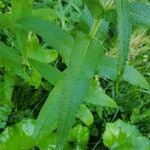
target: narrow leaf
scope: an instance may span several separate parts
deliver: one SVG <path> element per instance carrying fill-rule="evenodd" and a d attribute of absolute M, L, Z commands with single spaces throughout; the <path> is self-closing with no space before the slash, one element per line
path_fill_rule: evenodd
<path fill-rule="evenodd" d="M 118 81 L 119 83 L 121 79 L 124 71 L 125 66 L 127 59 L 129 48 L 130 39 L 131 33 L 131 26 L 129 16 L 130 16 L 129 11 L 129 6 L 128 6 L 129 4 L 127 0 L 116 0 L 117 14 L 117 21 L 118 27 L 117 25 L 118 31 L 118 49 L 119 53 L 118 70 Z"/>
<path fill-rule="evenodd" d="M 43 77 L 50 83 L 54 85 L 56 85 L 61 78 L 62 80 L 63 74 L 64 73 L 62 73 L 57 69 L 56 68 L 51 66 L 52 65 L 42 63 L 38 61 L 34 60 L 29 60 L 29 61 L 37 70 L 42 76 Z"/>
<path fill-rule="evenodd" d="M 60 109 L 61 109 L 59 117 L 59 122 L 58 127 L 59 125 L 58 134 L 58 144 L 56 148 L 61 150 L 63 147 L 64 143 L 66 140 L 69 132 L 75 120 L 75 117 L 78 109 L 83 100 L 84 96 L 86 95 L 89 84 L 95 72 L 97 63 L 102 52 L 103 52 L 102 47 L 97 41 L 93 40 L 90 39 L 90 38 L 83 34 L 79 34 L 76 39 L 75 45 L 73 49 L 70 61 L 70 65 L 66 73 L 65 79 L 64 80 L 64 84 L 61 95 L 61 100 Z"/>
<path fill-rule="evenodd" d="M 36 33 L 43 38 L 43 40 L 49 44 L 49 46 L 51 46 L 60 52 L 60 53 L 65 61 L 66 62 L 68 62 L 70 57 L 71 51 L 73 46 L 74 40 L 72 36 L 68 34 L 63 30 L 54 24 L 45 20 L 39 18 L 33 17 L 26 17 L 17 21 L 17 23 L 21 25 L 25 28 L 32 30 Z"/>
<path fill-rule="evenodd" d="M 110 57 L 104 56 L 101 59 L 101 61 L 99 65 L 99 73 L 100 77 L 108 79 L 115 80 L 117 75 L 117 64 L 118 64 L 116 59 Z M 123 78 L 123 80 L 129 82 L 129 83 L 140 87 L 145 89 L 150 90 L 150 86 L 149 84 L 143 75 L 134 68 L 133 67 L 128 65 L 129 64 L 126 64 L 124 73 Z"/>
<path fill-rule="evenodd" d="M 98 106 L 109 107 L 116 108 L 117 106 L 116 102 L 110 97 L 106 95 L 104 91 L 102 89 L 99 84 L 99 82 L 95 81 L 92 80 L 92 82 L 90 86 L 86 97 L 85 98 L 85 102 L 90 103 L 88 104 L 92 104 Z"/>
<path fill-rule="evenodd" d="M 54 130 L 57 128 L 58 115 L 59 109 L 58 104 L 60 103 L 60 99 L 61 91 L 63 86 L 63 82 L 61 81 L 60 81 L 51 92 L 48 97 L 44 105 L 41 110 L 36 122 L 35 129 L 33 134 L 33 138 L 37 140 L 37 142 L 42 139 L 49 134 Z"/>

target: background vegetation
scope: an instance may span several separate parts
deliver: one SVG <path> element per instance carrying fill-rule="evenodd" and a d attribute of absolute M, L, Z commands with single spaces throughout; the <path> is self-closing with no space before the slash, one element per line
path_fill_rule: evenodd
<path fill-rule="evenodd" d="M 103 11 L 99 16 L 103 16 L 98 32 L 93 35 L 96 40 L 103 45 L 105 55 L 101 59 L 99 72 L 100 76 L 95 75 L 91 81 L 89 91 L 85 98 L 85 102 L 80 105 L 74 124 L 67 138 L 67 130 L 64 136 L 64 150 L 87 150 L 107 150 L 108 148 L 114 150 L 150 150 L 150 88 L 148 83 L 150 83 L 150 4 L 149 0 L 130 0 L 129 3 L 140 2 L 141 5 L 138 7 L 145 16 L 139 21 L 143 22 L 137 26 L 137 23 L 133 25 L 132 34 L 130 40 L 127 62 L 123 79 L 117 78 L 117 83 L 113 80 L 116 78 L 117 62 L 115 61 L 119 54 L 118 49 L 118 30 L 117 21 L 116 4 L 114 0 L 95 0 L 88 5 L 88 0 L 33 0 L 25 0 L 1 0 L 0 3 L 0 132 L 0 150 L 26 150 L 30 149 L 51 150 L 56 149 L 61 150 L 62 148 L 56 147 L 59 139 L 57 135 L 55 122 L 50 122 L 48 118 L 52 117 L 57 117 L 57 111 L 60 107 L 57 100 L 53 102 L 51 99 L 57 99 L 62 83 L 58 80 L 63 77 L 68 67 L 69 58 L 67 53 L 60 50 L 70 48 L 74 37 L 79 37 L 79 41 L 87 38 L 85 35 L 78 35 L 81 30 L 83 34 L 88 34 L 92 27 L 93 21 L 98 15 L 96 6 L 102 7 Z M 42 22 L 29 18 L 20 19 L 21 17 L 30 16 L 30 11 L 32 11 L 32 17 L 41 18 Z M 54 23 L 48 27 L 52 28 L 52 32 L 48 33 L 46 27 L 50 21 Z M 50 103 L 57 103 L 57 107 L 49 108 Z M 76 64 L 78 65 L 79 56 L 76 56 Z M 128 64 L 137 69 L 129 68 Z M 77 79 L 73 84 L 79 84 Z M 65 122 L 63 117 L 61 116 L 60 120 Z M 30 9 L 30 2 L 33 8 Z M 126 0 L 121 0 L 125 4 Z M 32 25 L 27 23 L 32 21 Z M 56 38 L 51 38 L 51 36 L 56 36 Z M 76 72 L 72 72 L 72 77 Z M 17 25 L 13 24 L 17 21 Z M 59 37 L 59 33 L 63 35 Z M 12 13 L 12 18 L 9 17 Z M 62 32 L 62 29 L 67 32 Z M 75 111 L 73 106 L 72 111 Z M 41 110 L 41 115 L 38 114 Z M 39 118 L 36 124 L 37 117 Z M 33 131 L 36 127 L 36 132 Z"/>

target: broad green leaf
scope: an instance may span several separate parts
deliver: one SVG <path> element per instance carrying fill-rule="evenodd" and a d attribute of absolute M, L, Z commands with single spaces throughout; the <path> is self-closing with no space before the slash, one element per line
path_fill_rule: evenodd
<path fill-rule="evenodd" d="M 11 127 L 7 127 L 0 135 L 0 149 L 3 150 L 24 150 L 31 149 L 35 146 L 39 148 L 41 149 L 39 150 L 54 149 L 56 145 L 56 134 L 50 134 L 46 137 L 47 138 L 42 140 L 36 145 L 35 141 L 32 139 L 32 135 L 35 127 L 35 120 L 29 119 L 28 120 L 24 120 Z"/>
<path fill-rule="evenodd" d="M 36 70 L 40 73 L 43 78 L 44 78 L 50 83 L 54 85 L 56 85 L 61 78 L 62 80 L 63 75 L 64 74 L 59 71 L 59 70 L 52 66 L 48 64 L 45 64 L 35 60 L 29 60 L 29 61 L 31 64 L 32 65 L 36 68 Z"/>
<path fill-rule="evenodd" d="M 82 125 L 78 125 L 74 127 L 71 131 L 69 136 L 69 140 L 70 142 L 74 142 L 76 144 L 76 148 L 74 149 L 82 150 L 86 149 L 87 143 L 88 145 L 89 137 L 89 129 L 86 127 L 80 126 Z"/>
<path fill-rule="evenodd" d="M 150 14 L 149 16 L 150 12 L 150 6 L 147 5 L 141 2 L 134 2 L 130 4 L 130 18 L 131 22 L 135 24 L 139 24 L 143 25 L 150 26 Z"/>
<path fill-rule="evenodd" d="M 95 19 L 99 19 L 103 13 L 103 8 L 100 2 L 98 1 L 100 0 L 82 0 L 87 6 L 89 9 L 92 15 Z"/>
<path fill-rule="evenodd" d="M 35 128 L 33 136 L 33 138 L 37 140 L 38 141 L 44 138 L 54 130 L 57 128 L 57 124 L 59 108 L 58 105 L 60 101 L 60 97 L 62 88 L 63 86 L 63 82 L 61 81 L 59 82 L 58 82 L 56 86 L 54 88 L 50 93 L 44 105 L 41 110 L 36 122 Z"/>
<path fill-rule="evenodd" d="M 85 35 L 81 33 L 76 38 L 75 44 L 71 55 L 70 62 L 70 66 L 69 66 L 64 80 L 64 84 L 61 95 L 60 112 L 58 126 L 59 126 L 58 131 L 58 144 L 56 148 L 58 149 L 62 149 L 65 142 L 67 138 L 69 132 L 75 120 L 76 113 L 86 94 L 90 83 L 90 81 L 93 77 L 96 70 L 97 66 L 96 66 L 103 52 L 103 49 L 101 45 L 96 41 L 91 39 Z"/>
<path fill-rule="evenodd" d="M 39 17 L 46 20 L 50 21 L 54 21 L 54 20 L 58 19 L 57 11 L 55 9 L 47 8 L 38 8 L 40 9 L 36 9 L 32 11 L 32 16 Z"/>
<path fill-rule="evenodd" d="M 130 15 L 129 4 L 127 0 L 116 0 L 117 19 L 118 38 L 118 47 L 119 55 L 118 68 L 118 72 L 117 79 L 119 83 L 121 79 L 124 71 L 125 66 L 127 59 L 129 48 L 129 47 L 131 32 L 132 31 L 131 28 L 130 18 L 129 20 Z"/>
<path fill-rule="evenodd" d="M 77 117 L 81 119 L 80 120 L 88 126 L 91 126 L 89 125 L 93 124 L 94 120 L 93 116 L 91 112 L 86 106 L 87 105 L 83 105 L 83 103 L 80 107 L 80 108 L 77 114 Z"/>
<path fill-rule="evenodd" d="M 105 56 L 104 55 L 101 59 L 101 60 L 99 64 L 99 73 L 100 77 L 109 79 L 114 80 L 115 80 L 115 79 L 117 75 L 117 60 L 113 58 Z M 125 69 L 123 76 L 123 80 L 129 82 L 129 83 L 140 87 L 145 89 L 150 90 L 150 86 L 144 76 L 134 68 L 133 67 L 128 65 L 129 64 L 126 64 Z"/>
<path fill-rule="evenodd" d="M 23 150 L 32 149 L 34 147 L 34 143 L 32 139 L 31 138 L 32 132 L 33 134 L 34 126 L 34 120 L 28 120 L 26 121 L 26 120 L 19 123 L 12 127 L 7 127 L 0 135 L 0 149 L 3 150 L 12 150 L 12 147 L 15 150 Z"/>
<path fill-rule="evenodd" d="M 150 142 L 148 138 L 141 136 L 139 132 L 135 126 L 128 124 L 120 120 L 115 121 L 117 122 L 112 123 L 108 123 L 107 122 L 105 131 L 103 135 L 103 139 L 105 146 L 106 146 L 110 149 L 115 150 L 149 150 L 150 148 Z"/>
<path fill-rule="evenodd" d="M 93 80 L 93 81 L 90 86 L 89 89 L 89 90 L 86 97 L 85 98 L 85 102 L 87 102 L 87 103 L 99 106 L 108 107 L 116 108 L 117 106 L 117 105 L 114 100 L 105 94 L 105 93 L 100 86 L 98 82 Z"/>
<path fill-rule="evenodd" d="M 32 30 L 36 33 L 43 38 L 43 40 L 55 49 L 59 51 L 66 63 L 67 62 L 68 64 L 70 56 L 71 52 L 74 42 L 74 40 L 72 36 L 68 34 L 63 30 L 57 26 L 55 24 L 42 19 L 34 17 L 26 17 L 17 21 L 17 23 L 24 27 L 24 28 Z"/>

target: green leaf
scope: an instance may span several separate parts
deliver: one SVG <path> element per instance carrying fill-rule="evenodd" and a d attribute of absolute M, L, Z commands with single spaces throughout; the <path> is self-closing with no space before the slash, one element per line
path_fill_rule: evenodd
<path fill-rule="evenodd" d="M 80 120 L 88 126 L 91 126 L 89 125 L 93 124 L 94 120 L 93 116 L 91 112 L 86 106 L 87 105 L 83 105 L 83 103 L 80 107 L 80 108 L 77 114 L 77 117 L 81 119 Z"/>
<path fill-rule="evenodd" d="M 141 2 L 134 2 L 130 4 L 130 18 L 132 19 L 130 19 L 132 23 L 136 24 L 147 25 L 145 26 L 150 26 L 150 14 L 149 16 L 150 12 L 150 6 L 147 5 Z"/>
<path fill-rule="evenodd" d="M 101 23 L 97 32 L 96 37 L 98 39 L 102 41 L 106 41 L 105 40 L 107 37 L 109 27 L 109 23 L 107 22 L 103 19 L 101 19 Z M 85 23 L 82 28 L 84 28 L 81 30 L 84 30 L 85 26 L 88 26 L 86 28 L 88 29 L 88 33 L 89 31 L 92 27 L 92 25 L 94 21 L 94 20 L 91 15 L 87 7 L 85 7 L 83 11 L 82 18 L 82 19 Z"/>
<path fill-rule="evenodd" d="M 0 58 L 2 62 L 1 61 L 1 65 L 7 69 L 7 71 L 11 72 L 13 74 L 19 75 L 19 76 L 27 81 L 29 78 L 29 77 L 25 71 L 24 70 L 22 66 L 22 60 L 21 56 L 19 56 L 15 50 L 11 48 L 4 44 L 5 43 L 0 42 Z"/>
<path fill-rule="evenodd" d="M 33 17 L 24 17 L 16 22 L 25 28 L 32 30 L 36 33 L 43 38 L 43 40 L 49 44 L 49 46 L 51 46 L 55 49 L 59 51 L 66 63 L 67 62 L 68 64 L 70 56 L 71 52 L 74 42 L 74 40 L 72 36 L 68 34 L 63 30 L 54 24 L 45 20 L 39 18 Z"/>
<path fill-rule="evenodd" d="M 29 58 L 45 63 L 49 63 L 55 61 L 57 59 L 58 55 L 57 51 L 53 49 L 46 49 L 40 45 L 38 38 L 35 34 L 30 34 L 30 36 L 28 38 L 28 58 Z"/>
<path fill-rule="evenodd" d="M 100 2 L 98 1 L 100 0 L 82 0 L 87 6 L 89 9 L 92 15 L 95 19 L 99 19 L 103 13 L 103 8 Z"/>
<path fill-rule="evenodd" d="M 14 49 L 11 48 L 4 44 L 5 43 L 0 42 L 0 58 L 2 58 L 15 63 L 21 64 L 22 61 L 21 58 Z"/>
<path fill-rule="evenodd" d="M 39 149 L 40 147 L 40 150 L 46 150 L 51 149 L 49 150 L 54 150 L 56 145 L 56 140 L 57 138 L 55 133 L 53 133 L 49 135 L 45 138 L 43 138 L 37 145 Z"/>
<path fill-rule="evenodd" d="M 117 105 L 113 99 L 106 95 L 104 91 L 102 89 L 99 84 L 99 82 L 92 80 L 92 82 L 89 88 L 89 90 L 86 97 L 85 98 L 85 102 L 89 103 L 90 104 L 101 106 L 105 107 L 109 107 L 116 108 L 117 106 Z"/>
<path fill-rule="evenodd" d="M 8 119 L 9 114 L 10 116 L 11 110 L 11 106 L 8 104 L 4 102 L 1 102 L 1 98 L 0 100 L 0 129 L 4 129 L 6 126 L 7 121 Z"/>
<path fill-rule="evenodd" d="M 90 83 L 90 81 L 94 75 L 97 66 L 96 66 L 99 60 L 99 58 L 103 52 L 103 49 L 101 45 L 96 41 L 91 39 L 85 35 L 83 34 L 79 34 L 76 38 L 75 44 L 71 55 L 70 62 L 70 66 L 69 66 L 64 80 L 64 84 L 61 95 L 61 99 L 59 121 L 58 127 L 59 125 L 58 132 L 58 144 L 56 148 L 61 150 L 67 138 L 67 136 L 75 120 L 76 113 L 86 94 Z"/>
<path fill-rule="evenodd" d="M 48 63 L 52 62 L 56 60 L 58 56 L 58 54 L 56 50 L 52 50 L 48 49 L 39 48 L 34 50 L 33 49 L 28 52 L 28 56 L 31 60 L 32 59 L 39 61 L 43 63 Z"/>
<path fill-rule="evenodd" d="M 30 78 L 28 80 L 28 84 L 33 86 L 37 89 L 41 84 L 41 76 L 39 72 L 33 67 L 31 71 L 30 69 Z"/>
<path fill-rule="evenodd" d="M 0 129 L 4 129 L 6 125 L 8 119 L 8 115 L 9 116 L 11 112 L 12 104 L 11 99 L 14 87 L 14 80 L 13 75 L 8 72 L 5 72 L 3 79 L 5 81 L 0 81 Z"/>
<path fill-rule="evenodd" d="M 32 15 L 32 0 L 12 0 L 11 5 L 12 3 L 12 12 L 13 20 L 15 21 L 20 18 L 23 17 Z M 21 53 L 23 58 L 24 58 L 25 63 L 27 58 L 27 52 L 28 54 L 27 50 L 28 42 L 28 30 L 24 29 L 18 25 L 16 23 L 15 25 L 14 32 L 15 32 L 17 47 Z"/>
<path fill-rule="evenodd" d="M 86 149 L 87 143 L 88 145 L 89 137 L 89 129 L 86 127 L 80 126 L 82 125 L 78 125 L 72 129 L 69 136 L 69 141 L 72 142 L 76 143 L 76 149 L 83 150 L 81 149 Z"/>
<path fill-rule="evenodd" d="M 55 9 L 47 8 L 41 8 L 33 10 L 32 15 L 33 16 L 41 18 L 49 21 L 53 21 L 57 19 L 58 19 L 57 11 Z"/>
<path fill-rule="evenodd" d="M 40 73 L 43 78 L 44 78 L 50 83 L 54 85 L 56 85 L 61 78 L 62 80 L 63 74 L 64 73 L 62 73 L 57 69 L 56 68 L 51 66 L 52 65 L 42 63 L 38 61 L 34 60 L 29 60 L 30 64 L 34 66 L 39 73 Z"/>
<path fill-rule="evenodd" d="M 5 102 L 9 105 L 11 105 L 11 100 L 14 87 L 13 88 L 15 80 L 14 79 L 13 75 L 7 72 L 5 72 L 4 77 L 4 92 Z"/>
<path fill-rule="evenodd" d="M 46 101 L 43 106 L 37 119 L 33 136 L 34 140 L 35 139 L 38 141 L 44 138 L 54 130 L 57 128 L 57 124 L 59 108 L 58 105 L 60 103 L 60 99 L 61 91 L 63 86 L 63 82 L 61 80 L 54 88 L 50 93 Z"/>
<path fill-rule="evenodd" d="M 12 2 L 12 13 L 13 17 L 15 20 L 21 17 L 26 16 L 27 16 L 31 15 L 32 11 L 32 0 L 12 0 L 11 4 Z"/>
<path fill-rule="evenodd" d="M 51 148 L 55 148 L 56 144 L 56 134 L 50 134 L 46 137 L 47 138 L 42 140 L 36 145 L 35 142 L 32 137 L 35 126 L 35 120 L 29 119 L 28 120 L 24 120 L 11 127 L 7 127 L 0 135 L 0 149 L 5 150 L 12 150 L 13 147 L 13 150 L 24 150 L 31 149 L 35 146 L 37 146 L 41 150 L 43 150 Z M 19 137 L 19 141 L 18 139 Z"/>
<path fill-rule="evenodd" d="M 109 79 L 114 80 L 116 79 L 117 73 L 117 60 L 113 58 L 105 56 L 104 55 L 101 59 L 101 60 L 99 64 L 99 73 L 100 77 Z M 126 64 L 124 73 L 123 78 L 123 80 L 129 82 L 129 83 L 140 87 L 145 89 L 150 90 L 150 86 L 149 84 L 143 75 L 134 68 L 133 67 L 128 65 L 129 64 Z"/>
<path fill-rule="evenodd" d="M 139 132 L 135 126 L 128 124 L 120 120 L 115 121 L 117 122 L 112 123 L 108 123 L 107 122 L 105 131 L 103 135 L 103 139 L 105 146 L 106 146 L 111 149 L 116 150 L 129 150 L 133 149 L 140 150 L 149 150 L 150 148 L 150 140 L 149 142 L 148 138 L 141 136 Z"/>
<path fill-rule="evenodd" d="M 117 77 L 118 83 L 119 83 L 123 75 L 124 70 L 127 59 L 129 48 L 130 38 L 132 29 L 131 31 L 131 25 L 129 17 L 130 16 L 129 11 L 130 13 L 129 8 L 129 4 L 127 0 L 116 0 L 117 16 L 117 22 L 118 26 L 117 24 L 118 34 L 118 48 L 119 54 L 118 69 L 118 73 Z"/>
<path fill-rule="evenodd" d="M 0 29 L 9 28 L 13 28 L 15 24 L 13 20 L 12 15 L 8 14 L 0 14 Z"/>
<path fill-rule="evenodd" d="M 33 134 L 34 126 L 34 121 L 32 120 L 28 120 L 26 121 L 26 120 L 19 123 L 12 127 L 7 127 L 0 135 L 0 149 L 3 150 L 12 150 L 12 147 L 15 150 L 21 150 L 32 149 L 34 146 L 33 140 L 31 138 L 32 132 Z"/>

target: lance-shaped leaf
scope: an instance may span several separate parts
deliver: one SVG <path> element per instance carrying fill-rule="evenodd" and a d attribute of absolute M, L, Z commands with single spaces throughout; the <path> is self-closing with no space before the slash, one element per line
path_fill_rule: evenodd
<path fill-rule="evenodd" d="M 59 81 L 61 82 L 58 82 L 54 89 L 52 90 L 47 99 L 44 105 L 41 110 L 36 122 L 35 129 L 33 134 L 33 138 L 37 140 L 37 142 L 42 139 L 44 138 L 54 130 L 57 128 L 57 124 L 59 108 L 58 105 L 60 102 L 60 98 L 61 92 L 63 85 L 63 80 Z"/>
<path fill-rule="evenodd" d="M 147 25 L 145 26 L 150 26 L 150 6 L 147 5 L 141 2 L 134 2 L 130 4 L 130 21 L 131 19 L 132 23 L 136 24 Z"/>
<path fill-rule="evenodd" d="M 94 80 L 92 80 L 91 84 L 88 90 L 88 92 L 85 98 L 85 102 L 87 102 L 87 103 L 95 105 L 104 107 L 108 107 L 117 108 L 117 104 L 116 103 L 111 97 L 107 96 L 100 86 L 99 84 L 99 80 L 98 82 Z"/>
<path fill-rule="evenodd" d="M 50 83 L 54 85 L 56 85 L 61 78 L 62 80 L 63 75 L 64 74 L 59 71 L 59 70 L 52 66 L 48 64 L 45 64 L 35 60 L 30 60 L 29 62 L 31 63 L 42 76 L 43 77 Z"/>
<path fill-rule="evenodd" d="M 99 66 L 98 68 L 100 77 L 108 79 L 115 80 L 117 75 L 117 64 L 118 64 L 116 59 L 110 57 L 104 56 L 101 59 L 100 64 L 99 62 Z M 129 64 L 126 64 L 125 69 L 123 76 L 123 80 L 128 82 L 133 85 L 135 85 L 145 89 L 150 90 L 150 86 L 149 84 L 143 75 L 133 67 L 128 65 Z"/>
<path fill-rule="evenodd" d="M 17 23 L 26 28 L 32 30 L 40 36 L 42 37 L 45 42 L 54 48 L 59 51 L 66 63 L 67 62 L 68 64 L 70 56 L 74 41 L 73 37 L 57 26 L 55 24 L 42 19 L 34 17 L 26 17 L 17 21 Z"/>
<path fill-rule="evenodd" d="M 129 48 L 130 39 L 131 31 L 131 25 L 129 17 L 130 13 L 129 15 L 129 6 L 128 6 L 129 4 L 127 0 L 116 0 L 117 16 L 117 22 L 118 26 L 117 24 L 118 34 L 118 49 L 119 53 L 118 70 L 118 81 L 119 83 L 121 79 L 124 71 L 125 66 L 127 59 Z"/>
<path fill-rule="evenodd" d="M 56 148 L 57 149 L 63 149 L 63 146 L 67 138 L 69 132 L 75 120 L 75 117 L 80 105 L 82 102 L 87 92 L 90 82 L 90 81 L 94 75 L 96 68 L 96 66 L 98 62 L 103 51 L 103 49 L 101 45 L 96 41 L 91 39 L 87 36 L 81 33 L 76 38 L 75 45 L 73 49 L 70 61 L 70 66 L 69 66 L 64 79 L 64 84 L 61 95 L 60 100 L 61 98 L 60 109 L 59 119 L 58 126 L 58 144 Z"/>
<path fill-rule="evenodd" d="M 58 117 L 59 113 L 59 110 L 58 105 L 60 102 L 61 91 L 63 86 L 63 82 L 59 83 L 57 82 L 63 78 L 63 73 L 60 72 L 55 68 L 47 64 L 44 64 L 40 62 L 34 60 L 30 60 L 30 62 L 39 72 L 47 81 L 54 85 L 55 85 L 55 87 L 50 94 L 46 102 L 42 108 L 40 113 L 36 122 L 36 125 L 34 133 L 34 138 L 38 140 L 39 139 L 44 139 L 46 135 L 50 133 L 55 129 L 58 127 L 57 124 Z M 115 102 L 102 91 L 101 91 L 100 87 L 95 86 L 95 84 L 88 87 L 88 92 L 84 100 L 88 103 L 96 105 L 111 107 L 116 107 L 116 106 Z M 106 58 L 102 57 L 101 58 L 101 62 L 102 64 L 98 67 L 100 71 L 100 76 L 106 78 L 113 80 L 114 80 L 117 74 L 117 60 L 107 57 Z M 126 68 L 127 71 L 125 71 L 124 78 L 125 79 L 131 83 L 131 82 L 135 84 L 136 85 L 143 87 L 143 88 L 147 86 L 148 84 L 143 76 L 137 71 L 134 68 L 127 65 Z M 55 118 L 54 116 L 55 113 Z"/>

